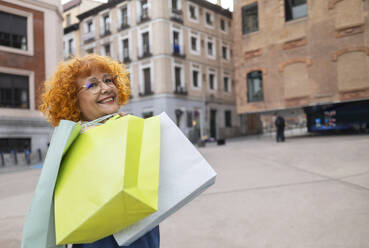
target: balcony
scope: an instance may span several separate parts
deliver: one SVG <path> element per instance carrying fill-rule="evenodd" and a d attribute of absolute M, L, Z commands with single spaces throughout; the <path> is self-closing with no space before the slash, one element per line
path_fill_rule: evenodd
<path fill-rule="evenodd" d="M 183 23 L 183 14 L 182 10 L 180 10 L 172 8 L 171 15 L 170 19 L 173 21 L 180 23 Z"/>
<path fill-rule="evenodd" d="M 88 43 L 95 40 L 95 33 L 93 29 L 92 31 L 91 31 L 88 33 L 83 34 L 83 39 L 84 43 Z"/>
<path fill-rule="evenodd" d="M 127 23 L 121 23 L 121 24 L 118 29 L 118 31 L 121 31 L 129 28 L 131 26 Z"/>
<path fill-rule="evenodd" d="M 145 9 L 140 10 L 142 11 L 141 16 L 140 14 L 137 18 L 137 22 L 138 24 L 146 22 L 150 20 L 151 19 L 149 14 L 149 10 L 147 8 Z"/>
<path fill-rule="evenodd" d="M 184 47 L 185 46 L 181 45 L 175 43 L 173 44 L 172 45 L 172 55 L 177 57 L 184 58 L 186 57 L 184 51 Z"/>
<path fill-rule="evenodd" d="M 183 86 L 181 86 L 180 82 L 176 82 L 176 87 L 174 91 L 174 94 L 183 95 L 187 95 L 187 91 L 185 87 Z"/>
<path fill-rule="evenodd" d="M 143 59 L 149 57 L 153 56 L 152 55 L 151 50 L 151 46 L 147 45 L 145 45 L 138 48 L 138 59 Z"/>
<path fill-rule="evenodd" d="M 124 58 L 123 56 L 123 63 L 125 63 L 126 64 L 131 62 L 131 58 L 129 56 L 125 56 Z"/>
<path fill-rule="evenodd" d="M 107 36 L 111 34 L 110 27 L 109 29 L 103 30 L 103 31 L 100 35 L 101 38 Z"/>
<path fill-rule="evenodd" d="M 140 92 L 139 95 L 140 97 L 149 96 L 154 94 L 154 92 L 149 89 L 150 90 L 145 89 L 144 92 Z"/>

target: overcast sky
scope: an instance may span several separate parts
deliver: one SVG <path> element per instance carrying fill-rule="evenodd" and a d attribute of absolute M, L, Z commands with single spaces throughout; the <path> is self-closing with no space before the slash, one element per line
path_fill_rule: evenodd
<path fill-rule="evenodd" d="M 232 12 L 233 10 L 233 0 L 221 0 L 221 5 L 222 3 L 223 8 L 229 8 Z M 61 0 L 62 4 L 63 4 L 70 1 L 71 0 Z M 207 0 L 210 2 L 215 3 L 218 1 L 216 0 Z M 96 0 L 99 1 L 106 2 L 106 0 Z"/>

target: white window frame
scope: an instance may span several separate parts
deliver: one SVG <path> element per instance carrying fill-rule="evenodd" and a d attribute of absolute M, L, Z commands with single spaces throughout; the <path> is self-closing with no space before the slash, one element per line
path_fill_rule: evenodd
<path fill-rule="evenodd" d="M 187 1 L 187 14 L 188 20 L 195 23 L 199 23 L 199 7 L 197 5 Z M 192 6 L 196 9 L 195 10 L 196 19 L 194 19 L 191 17 L 190 6 Z"/>
<path fill-rule="evenodd" d="M 212 11 L 206 10 L 204 12 L 204 23 L 207 28 L 214 29 L 215 23 L 214 13 L 210 12 Z M 210 18 L 212 22 L 212 24 L 210 25 L 207 23 L 206 16 L 207 13 L 210 14 Z"/>
<path fill-rule="evenodd" d="M 104 32 L 104 18 L 107 14 L 109 17 L 109 30 L 112 34 L 113 26 L 112 15 L 110 11 L 110 10 L 103 12 L 99 14 L 100 30 L 100 35 L 103 35 L 104 34 L 103 30 Z"/>
<path fill-rule="evenodd" d="M 182 53 L 184 53 L 183 35 L 183 31 L 181 27 L 178 27 L 173 24 L 172 23 L 170 30 L 170 39 L 171 47 L 171 51 L 173 51 L 174 40 L 173 39 L 173 32 L 175 31 L 179 33 L 179 41 L 180 49 L 183 49 L 179 51 Z"/>
<path fill-rule="evenodd" d="M 191 54 L 197 55 L 201 55 L 201 49 L 200 38 L 200 34 L 197 32 L 190 31 L 189 34 L 189 45 L 190 49 L 189 49 Z M 193 50 L 192 47 L 192 42 L 191 38 L 194 37 L 197 39 L 196 45 L 197 49 L 198 50 Z"/>
<path fill-rule="evenodd" d="M 121 11 L 125 6 L 127 9 L 127 23 L 130 27 L 131 23 L 130 19 L 131 17 L 130 10 L 130 6 L 127 2 L 123 2 L 123 3 L 117 6 L 118 21 L 119 27 L 118 25 L 118 30 L 119 30 L 122 24 L 122 20 Z"/>
<path fill-rule="evenodd" d="M 230 75 L 230 73 L 226 72 L 223 71 L 222 76 L 222 87 L 224 92 L 228 94 L 231 94 L 232 92 L 232 79 Z M 229 90 L 227 91 L 225 90 L 224 85 L 224 78 L 228 78 L 228 88 Z"/>
<path fill-rule="evenodd" d="M 110 56 L 108 57 L 113 58 L 114 58 L 113 43 L 111 42 L 103 42 L 101 45 L 100 50 L 100 54 L 103 56 L 107 56 L 105 52 L 105 45 L 109 44 L 110 46 Z"/>
<path fill-rule="evenodd" d="M 185 87 L 184 70 L 184 65 L 181 63 L 176 62 L 173 58 L 172 61 L 172 81 L 173 91 L 177 90 L 175 88 L 175 67 L 180 67 L 181 69 L 181 76 L 180 74 L 181 82 L 181 87 L 183 87 L 186 91 Z"/>
<path fill-rule="evenodd" d="M 144 75 L 143 70 L 147 68 L 150 68 L 150 80 L 151 91 L 155 93 L 154 86 L 154 72 L 153 68 L 154 68 L 152 61 L 149 62 L 151 63 L 141 63 L 139 69 L 139 80 L 140 86 L 139 91 L 140 93 L 144 93 L 143 88 L 144 90 Z"/>
<path fill-rule="evenodd" d="M 207 35 L 205 47 L 206 47 L 206 53 L 208 58 L 211 59 L 215 60 L 217 55 L 216 50 L 217 50 L 216 47 L 216 42 L 215 38 L 208 36 Z M 213 55 L 210 55 L 209 53 L 208 46 L 208 42 L 211 42 L 213 45 Z"/>
<path fill-rule="evenodd" d="M 138 0 L 136 2 L 136 15 L 137 13 L 136 19 L 136 23 L 138 23 L 142 14 L 141 11 L 141 2 L 142 1 Z M 148 6 L 148 17 L 151 18 L 151 0 L 147 0 Z"/>
<path fill-rule="evenodd" d="M 123 62 L 124 57 L 123 56 L 123 40 L 128 39 L 128 55 L 131 60 L 132 60 L 132 55 L 131 51 L 132 45 L 131 40 L 131 33 L 129 33 L 125 35 L 121 35 L 118 40 L 119 40 L 118 48 L 119 50 L 119 57 L 118 55 L 119 60 Z"/>
<path fill-rule="evenodd" d="M 191 85 L 191 88 L 197 90 L 201 90 L 202 86 L 202 74 L 201 65 L 193 63 L 191 63 L 190 68 Z M 193 71 L 198 71 L 198 86 L 196 87 L 194 86 L 193 77 Z"/>
<path fill-rule="evenodd" d="M 16 9 L 1 5 L 0 4 L 0 9 L 1 11 L 20 16 L 26 17 L 27 19 L 27 50 L 23 50 L 21 49 L 4 46 L 0 46 L 0 51 L 2 51 L 19 54 L 30 56 L 34 56 L 34 50 L 33 21 L 33 15 L 32 13 Z"/>
<path fill-rule="evenodd" d="M 224 18 L 220 18 L 219 21 L 219 30 L 223 33 L 228 33 L 228 24 L 226 23 L 228 23 L 226 19 Z M 221 20 L 223 20 L 225 24 L 225 28 L 223 31 L 221 28 Z"/>
<path fill-rule="evenodd" d="M 153 49 L 152 34 L 152 27 L 150 22 L 150 25 L 146 26 L 143 28 L 139 29 L 138 33 L 137 31 L 138 39 L 138 56 L 139 58 L 140 54 L 143 54 L 143 45 L 142 34 L 148 32 L 149 34 L 149 48 L 152 55 L 153 53 Z"/>
<path fill-rule="evenodd" d="M 16 75 L 27 76 L 29 77 L 29 109 L 8 108 L 0 108 L 0 115 L 7 110 L 15 113 L 17 112 L 22 113 L 36 110 L 35 105 L 35 75 L 34 71 L 25 70 L 21 69 L 17 69 L 8 67 L 4 67 L 0 66 L 0 72 L 3 73 Z"/>
<path fill-rule="evenodd" d="M 223 42 L 221 49 L 221 56 L 223 61 L 225 61 L 229 62 L 230 60 L 230 49 L 228 44 L 224 44 Z M 226 49 L 226 58 L 223 57 L 223 47 L 226 47 L 227 51 Z"/>
<path fill-rule="evenodd" d="M 178 10 L 182 10 L 182 0 L 177 0 L 177 2 Z M 168 0 L 169 2 L 170 10 L 173 9 L 172 4 L 172 0 Z"/>
<path fill-rule="evenodd" d="M 212 92 L 216 91 L 218 89 L 217 74 L 217 70 L 215 68 L 209 67 L 208 66 L 207 73 L 207 78 L 208 86 L 208 90 Z M 214 89 L 211 89 L 210 86 L 210 82 L 209 78 L 210 74 L 214 75 Z"/>

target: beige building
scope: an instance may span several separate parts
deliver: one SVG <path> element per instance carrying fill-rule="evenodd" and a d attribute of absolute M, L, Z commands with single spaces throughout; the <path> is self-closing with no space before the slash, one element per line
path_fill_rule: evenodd
<path fill-rule="evenodd" d="M 80 42 L 79 37 L 80 37 L 79 32 L 79 21 L 77 15 L 97 6 L 102 4 L 101 2 L 93 0 L 71 0 L 62 6 L 63 10 L 63 19 L 64 17 L 63 26 L 64 31 L 63 40 L 63 56 L 64 60 L 70 59 L 73 56 L 79 56 L 79 46 Z"/>
<path fill-rule="evenodd" d="M 272 118 L 273 113 L 280 109 L 291 126 L 306 126 L 306 121 L 310 130 L 325 126 L 328 118 L 337 122 L 344 122 L 338 108 L 347 109 L 342 103 L 350 103 L 351 107 L 364 112 L 353 119 L 358 118 L 357 124 L 368 122 L 363 116 L 368 115 L 369 81 L 369 0 L 327 0 L 323 1 L 305 0 L 278 0 L 272 1 L 250 0 L 235 0 L 234 4 L 233 25 L 235 73 L 237 101 L 237 109 L 239 113 L 255 113 L 261 116 L 262 129 L 267 130 L 273 127 Z"/>
<path fill-rule="evenodd" d="M 176 121 L 187 136 L 210 136 L 218 139 L 238 135 L 240 122 L 235 107 L 235 91 L 233 86 L 232 29 L 232 13 L 218 6 L 203 0 L 112 0 L 106 3 L 78 15 L 80 37 L 79 50 L 81 55 L 95 53 L 108 56 L 125 63 L 130 74 L 132 95 L 130 103 L 123 107 L 122 111 L 145 117 L 159 114 L 164 111 Z"/>
<path fill-rule="evenodd" d="M 37 1 L 25 0 L 0 0 L 0 152 L 6 153 L 5 160 L 0 156 L 0 166 L 4 163 L 14 163 L 13 159 L 9 160 L 9 152 L 13 151 L 22 152 L 26 150 L 31 151 L 33 158 L 37 159 L 40 151 L 44 155 L 50 140 L 51 128 L 39 111 L 40 95 L 45 79 L 51 75 L 62 56 L 62 15 L 60 3 L 50 0 Z M 24 156 L 20 156 L 19 160 L 24 160 Z"/>

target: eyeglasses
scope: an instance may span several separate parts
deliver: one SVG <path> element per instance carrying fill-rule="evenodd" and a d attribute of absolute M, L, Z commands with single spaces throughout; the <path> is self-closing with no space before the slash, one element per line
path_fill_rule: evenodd
<path fill-rule="evenodd" d="M 96 77 L 90 78 L 87 81 L 78 91 L 78 94 L 81 90 L 85 89 L 87 91 L 93 93 L 91 94 L 96 94 L 101 91 L 102 85 L 100 84 L 104 83 L 107 86 L 111 88 L 116 87 L 116 85 L 115 81 L 117 76 L 114 76 L 110 74 L 107 74 L 103 76 L 102 80 L 97 79 Z"/>

